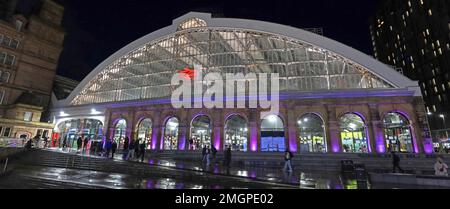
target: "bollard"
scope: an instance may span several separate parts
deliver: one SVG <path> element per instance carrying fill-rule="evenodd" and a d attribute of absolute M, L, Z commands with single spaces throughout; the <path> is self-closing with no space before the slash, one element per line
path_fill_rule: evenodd
<path fill-rule="evenodd" d="M 7 169 L 8 162 L 9 158 L 6 158 L 6 160 L 3 171 L 5 173 Z"/>

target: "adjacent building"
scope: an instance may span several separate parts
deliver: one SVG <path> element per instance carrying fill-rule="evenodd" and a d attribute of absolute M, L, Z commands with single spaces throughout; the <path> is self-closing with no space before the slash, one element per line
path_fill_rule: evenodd
<path fill-rule="evenodd" d="M 29 138 L 37 135 L 51 137 L 53 127 L 48 118 L 42 117 L 43 112 L 48 111 L 51 99 L 53 83 L 60 55 L 63 49 L 63 44 L 65 33 L 61 25 L 64 9 L 62 6 L 50 0 L 36 1 L 36 4 L 31 12 L 27 14 L 17 14 L 16 9 L 17 1 L 13 0 L 1 1 L 5 6 L 0 9 L 0 13 L 1 17 L 0 22 L 0 137 Z"/>
<path fill-rule="evenodd" d="M 419 82 L 425 101 L 430 125 L 433 130 L 435 140 L 445 142 L 446 146 L 450 146 L 448 129 L 450 120 L 450 17 L 450 1 L 446 0 L 385 0 L 381 5 L 375 16 L 371 20 L 370 28 L 373 44 L 375 57 L 379 60 L 385 63 L 396 67 L 401 70 L 404 75 Z"/>
<path fill-rule="evenodd" d="M 103 62 L 88 75 L 66 99 L 53 101 L 52 113 L 58 140 L 67 140 L 69 145 L 76 146 L 73 141 L 79 137 L 116 141 L 122 148 L 125 137 L 146 142 L 148 149 L 176 154 L 180 152 L 196 153 L 204 146 L 213 146 L 219 150 L 229 147 L 235 152 L 244 152 L 250 155 L 261 155 L 272 152 L 283 152 L 287 149 L 297 153 L 384 153 L 391 151 L 410 153 L 429 153 L 433 152 L 424 103 L 419 85 L 386 65 L 352 48 L 323 36 L 300 29 L 268 22 L 240 19 L 214 18 L 204 13 L 190 13 L 174 20 L 172 25 L 149 34 L 124 47 Z M 205 95 L 211 93 L 206 88 L 213 84 L 209 82 L 192 82 L 191 78 L 201 75 L 212 73 L 224 79 L 229 74 L 237 76 L 236 81 L 226 85 L 234 94 L 223 95 L 223 101 L 252 103 L 261 97 L 249 90 L 253 84 L 261 82 L 262 77 L 245 77 L 250 74 L 279 73 L 279 111 L 268 115 L 261 115 L 268 107 L 235 106 L 226 108 L 209 108 L 205 105 L 177 108 L 173 101 L 173 93 L 181 90 L 189 92 L 190 88 L 182 88 L 171 81 L 182 76 L 185 81 L 197 86 Z M 195 94 L 191 97 L 186 95 L 182 97 L 192 102 L 204 101 L 203 95 Z M 222 97 L 218 94 L 214 96 L 215 100 Z"/>

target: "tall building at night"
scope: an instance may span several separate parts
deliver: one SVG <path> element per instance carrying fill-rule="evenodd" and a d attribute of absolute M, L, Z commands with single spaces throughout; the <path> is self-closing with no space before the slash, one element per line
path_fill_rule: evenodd
<path fill-rule="evenodd" d="M 413 80 L 418 80 L 423 94 L 430 123 L 431 128 L 434 130 L 435 138 L 449 138 L 444 130 L 449 127 L 450 115 L 450 80 L 449 76 L 450 72 L 450 1 L 446 0 L 387 0 L 382 3 L 375 16 L 371 19 L 370 28 L 374 50 L 374 56 L 379 60 L 389 65 L 395 66 L 397 69 L 401 69 L 402 73 Z"/>
<path fill-rule="evenodd" d="M 42 115 L 48 108 L 50 103 L 52 92 L 53 83 L 60 55 L 63 49 L 63 44 L 65 33 L 61 25 L 64 9 L 62 6 L 50 0 L 33 1 L 32 9 L 27 13 L 18 13 L 16 9 L 18 4 L 16 0 L 6 0 L 1 3 L 7 7 L 1 7 L 0 33 L 0 137 L 17 137 L 28 138 L 36 135 L 47 136 L 51 137 L 52 127 Z"/>

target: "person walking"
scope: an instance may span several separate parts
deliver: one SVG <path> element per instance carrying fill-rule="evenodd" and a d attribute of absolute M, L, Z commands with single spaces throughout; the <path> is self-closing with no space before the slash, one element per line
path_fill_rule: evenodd
<path fill-rule="evenodd" d="M 43 140 L 44 144 L 43 149 L 46 149 L 48 144 L 48 138 L 47 137 L 43 137 Z"/>
<path fill-rule="evenodd" d="M 225 153 L 225 165 L 226 167 L 230 167 L 231 159 L 231 146 L 227 146 Z"/>
<path fill-rule="evenodd" d="M 111 151 L 112 147 L 112 141 L 114 140 L 110 139 L 106 141 L 106 147 L 105 145 L 106 151 L 106 158 L 109 158 L 109 155 Z"/>
<path fill-rule="evenodd" d="M 215 165 L 216 162 L 216 158 L 217 150 L 212 144 L 211 148 L 212 160 Z"/>
<path fill-rule="evenodd" d="M 292 157 L 293 159 L 293 154 L 288 150 L 286 150 L 284 155 L 285 163 L 283 170 L 288 172 L 292 172 L 293 171 L 291 163 Z"/>
<path fill-rule="evenodd" d="M 77 151 L 79 151 L 82 145 L 82 139 L 80 136 L 77 140 Z"/>
<path fill-rule="evenodd" d="M 129 150 L 127 156 L 125 160 L 128 160 L 134 157 L 133 154 L 134 156 L 135 150 L 135 142 L 132 138 L 130 141 L 130 143 L 128 148 Z"/>
<path fill-rule="evenodd" d="M 117 149 L 117 145 L 118 146 L 115 140 L 113 140 L 112 143 L 112 148 L 111 146 L 112 154 L 112 159 L 114 159 L 114 155 Z"/>
<path fill-rule="evenodd" d="M 204 164 L 205 163 L 206 159 L 205 160 L 207 149 L 205 145 L 202 150 L 202 164 Z"/>
<path fill-rule="evenodd" d="M 123 148 L 124 150 L 122 157 L 123 161 L 124 159 L 125 161 L 128 156 L 129 148 L 129 142 L 130 142 L 128 137 L 125 137 Z"/>
<path fill-rule="evenodd" d="M 135 151 L 134 156 L 137 160 L 138 158 L 138 156 L 140 152 L 139 151 L 140 140 L 142 139 L 137 139 L 139 140 L 135 140 L 134 149 L 134 153 Z"/>
<path fill-rule="evenodd" d="M 141 159 L 141 163 L 142 162 L 144 161 L 145 153 L 145 148 L 146 146 L 145 141 L 144 139 L 140 145 L 139 150 L 139 155 Z"/>
<path fill-rule="evenodd" d="M 211 155 L 211 150 L 208 146 L 206 152 L 206 161 L 207 161 L 206 165 L 209 166 L 211 165 L 210 159 Z"/>
<path fill-rule="evenodd" d="M 437 161 L 434 166 L 435 171 L 435 175 L 438 176 L 448 176 L 448 167 L 446 163 L 444 163 L 442 158 L 438 156 Z"/>
<path fill-rule="evenodd" d="M 393 164 L 393 173 L 396 173 L 397 167 L 402 174 L 404 171 L 400 166 L 400 157 L 393 151 L 390 153 L 392 154 Z"/>

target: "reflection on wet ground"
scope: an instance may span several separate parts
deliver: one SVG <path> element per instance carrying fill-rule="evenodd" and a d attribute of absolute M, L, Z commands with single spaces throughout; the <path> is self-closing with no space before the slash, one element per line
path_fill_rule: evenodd
<path fill-rule="evenodd" d="M 115 189 L 225 189 L 226 187 L 222 185 L 213 183 L 197 184 L 179 181 L 169 178 L 143 178 L 130 175 L 113 173 L 108 173 L 93 171 L 78 170 L 59 168 L 21 166 L 16 168 L 12 174 L 7 177 L 0 179 L 0 188 L 30 189 L 49 188 L 92 188 Z"/>
<path fill-rule="evenodd" d="M 204 166 L 201 162 L 197 162 L 151 159 L 146 159 L 146 163 L 132 162 L 126 162 L 122 160 L 119 154 L 115 159 L 102 161 L 102 163 L 115 164 L 130 165 L 134 170 L 136 166 L 151 169 L 164 174 L 158 176 L 154 172 L 144 177 L 133 175 L 125 171 L 115 171 L 116 173 L 111 173 L 83 170 L 19 165 L 14 169 L 14 173 L 4 178 L 0 179 L 0 188 L 100 188 L 123 189 L 228 189 L 241 188 L 245 189 L 260 188 L 268 188 L 270 189 L 279 188 L 324 189 L 402 189 L 422 188 L 422 187 L 399 185 L 369 185 L 368 182 L 361 182 L 351 179 L 345 179 L 338 173 L 332 173 L 328 172 L 316 173 L 296 171 L 296 169 L 293 173 L 285 172 L 280 168 L 256 167 L 247 167 L 243 166 L 227 168 L 217 164 L 210 166 Z M 173 176 L 170 178 L 160 178 L 178 171 L 183 171 L 183 174 Z M 103 157 L 85 155 L 85 157 L 98 158 Z M 258 185 L 251 182 L 260 182 Z M 58 150 L 52 150 L 55 152 L 61 152 Z"/>

